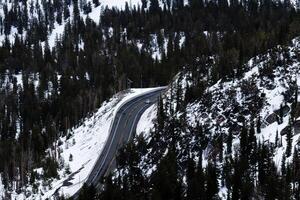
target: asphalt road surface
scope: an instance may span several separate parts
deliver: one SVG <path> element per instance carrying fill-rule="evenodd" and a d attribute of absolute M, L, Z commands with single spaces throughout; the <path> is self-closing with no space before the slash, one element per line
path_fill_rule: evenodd
<path fill-rule="evenodd" d="M 98 186 L 101 178 L 111 171 L 115 166 L 115 157 L 119 149 L 125 144 L 132 139 L 135 133 L 138 122 L 141 116 L 144 112 L 149 107 L 157 102 L 160 94 L 164 91 L 163 87 L 162 89 L 155 91 L 133 99 L 122 106 L 117 113 L 113 122 L 112 128 L 106 143 L 92 171 L 87 179 L 86 184 Z"/>

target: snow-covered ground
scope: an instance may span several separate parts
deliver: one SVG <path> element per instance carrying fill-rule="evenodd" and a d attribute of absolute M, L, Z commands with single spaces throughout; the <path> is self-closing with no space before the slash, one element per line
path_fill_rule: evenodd
<path fill-rule="evenodd" d="M 71 196 L 77 192 L 86 180 L 104 146 L 109 134 L 110 126 L 114 117 L 120 106 L 131 99 L 138 96 L 155 90 L 157 88 L 148 88 L 146 89 L 132 89 L 128 91 L 121 92 L 117 94 L 108 101 L 103 103 L 101 107 L 95 113 L 92 117 L 85 119 L 81 126 L 78 127 L 71 130 L 72 136 L 68 139 L 65 137 L 60 139 L 61 144 L 58 149 L 60 153 L 60 165 L 63 166 L 59 171 L 59 175 L 60 179 L 56 179 L 49 181 L 49 184 L 45 184 L 42 180 L 36 182 L 38 190 L 35 190 L 30 184 L 22 194 L 12 194 L 12 199 L 16 199 L 20 200 L 27 199 L 44 199 L 51 198 L 54 193 L 67 196 Z M 42 174 L 43 172 L 42 168 L 34 170 L 38 173 Z M 1 191 L 1 180 L 0 182 L 0 195 Z M 143 119 L 148 117 L 143 115 Z M 149 108 L 146 113 L 149 113 Z"/>
<path fill-rule="evenodd" d="M 257 143 L 271 143 L 275 148 L 273 158 L 278 170 L 280 170 L 283 158 L 286 154 L 287 143 L 285 134 L 281 135 L 282 131 L 288 126 L 290 117 L 293 98 L 295 93 L 292 89 L 296 83 L 299 92 L 300 76 L 300 64 L 299 60 L 300 38 L 295 38 L 289 47 L 283 47 L 279 46 L 268 52 L 264 55 L 260 55 L 250 60 L 245 66 L 246 71 L 240 78 L 229 81 L 221 80 L 215 84 L 207 88 L 204 97 L 192 103 L 187 105 L 186 111 L 187 123 L 192 127 L 199 124 L 211 131 L 207 135 L 211 140 L 217 134 L 221 133 L 229 134 L 229 128 L 233 135 L 233 143 L 232 152 L 239 151 L 240 145 L 240 139 L 239 135 L 244 122 L 239 118 L 243 115 L 248 126 L 253 122 L 256 129 L 258 118 L 260 118 L 261 124 L 261 132 L 256 132 Z M 189 81 L 190 74 L 180 74 L 175 77 L 172 84 L 174 87 L 167 90 L 164 97 L 164 102 L 173 95 L 173 102 L 170 103 L 169 107 L 176 108 L 175 96 L 179 87 L 182 87 L 182 97 L 184 97 L 186 86 L 191 84 Z M 153 106 L 144 113 L 137 127 L 137 133 L 142 134 L 147 139 L 156 119 L 157 107 Z M 300 131 L 293 128 L 292 154 L 300 139 Z M 209 144 L 203 155 L 203 167 L 206 166 L 210 157 L 210 152 L 213 150 Z M 283 115 L 281 124 L 276 119 L 270 120 L 270 116 L 274 115 L 279 116 L 279 109 L 283 106 L 287 108 Z M 227 194 L 227 187 L 222 187 L 219 191 L 219 197 L 226 200 Z M 291 162 L 293 156 L 286 158 L 286 162 Z M 279 145 L 275 146 L 276 135 Z M 300 117 L 297 117 L 294 121 L 299 122 Z M 178 117 L 181 113 L 173 113 Z M 270 65 L 272 70 L 266 70 Z M 300 95 L 298 93 L 298 103 L 300 99 Z"/>
<path fill-rule="evenodd" d="M 136 5 L 141 5 L 141 0 L 102 0 L 100 1 L 103 6 L 108 6 L 109 8 L 116 7 L 120 9 L 124 9 L 125 7 L 126 2 L 128 3 L 129 7 L 138 6 Z"/>
<path fill-rule="evenodd" d="M 282 123 L 278 123 L 276 119 L 270 122 L 267 120 L 271 115 L 277 116 L 281 105 L 291 110 L 291 102 L 285 98 L 293 98 L 294 92 L 290 93 L 292 87 L 296 82 L 299 89 L 300 79 L 300 63 L 296 53 L 300 48 L 299 38 L 292 40 L 292 45 L 287 48 L 279 46 L 272 52 L 258 56 L 250 60 L 246 65 L 249 69 L 242 78 L 229 81 L 219 81 L 215 84 L 207 89 L 207 93 L 211 95 L 208 106 L 205 99 L 201 99 L 198 101 L 188 105 L 187 112 L 188 123 L 194 126 L 198 123 L 211 130 L 213 135 L 222 132 L 228 135 L 229 129 L 228 124 L 236 124 L 237 129 L 233 130 L 238 134 L 244 124 L 239 120 L 238 116 L 244 116 L 249 126 L 252 120 L 256 125 L 259 116 L 261 119 L 261 133 L 256 132 L 257 143 L 268 143 L 275 144 L 276 135 L 281 144 L 276 147 L 273 158 L 278 170 L 280 170 L 282 159 L 285 154 L 287 146 L 286 135 L 281 135 L 283 129 L 288 126 L 290 117 L 290 110 L 285 113 L 282 119 Z M 300 132 L 293 131 L 292 153 L 300 138 Z M 238 151 L 240 144 L 240 138 L 234 135 L 233 147 L 233 151 Z M 264 70 L 272 65 L 272 70 L 273 78 L 267 78 Z M 271 54 L 277 56 L 275 62 L 271 60 Z M 293 159 L 291 155 L 285 162 L 289 162 Z M 257 114 L 249 113 L 257 109 Z M 285 65 L 275 63 L 286 63 Z M 296 123 L 300 118 L 296 118 Z"/>
<path fill-rule="evenodd" d="M 143 42 L 139 40 L 136 41 L 137 47 L 140 51 L 146 47 L 149 53 L 151 53 L 151 55 L 153 59 L 161 60 L 164 53 L 165 57 L 166 56 L 168 52 L 168 47 L 169 39 L 165 33 L 164 29 L 163 28 L 160 32 L 161 36 L 163 37 L 162 45 L 160 48 L 158 40 L 158 35 L 156 34 L 152 34 L 150 35 L 151 39 L 150 46 L 143 44 Z M 180 32 L 175 34 L 179 39 L 179 48 L 182 48 L 185 42 L 186 38 L 184 33 L 182 32 Z"/>
<path fill-rule="evenodd" d="M 1 199 L 3 195 L 4 197 L 4 190 L 5 192 L 4 187 L 2 183 L 2 178 L 0 175 L 0 199 Z"/>
<path fill-rule="evenodd" d="M 138 7 L 136 6 L 141 5 L 141 0 L 100 0 L 100 5 L 96 7 L 95 6 L 92 0 L 87 0 L 86 3 L 91 3 L 92 7 L 92 11 L 88 14 L 84 14 L 82 10 L 80 13 L 81 17 L 86 20 L 87 16 L 95 22 L 99 24 L 101 12 L 106 8 L 110 8 L 125 9 L 126 2 L 128 4 L 129 8 Z M 62 24 L 57 24 L 59 23 L 55 22 L 53 29 L 50 34 L 49 32 L 48 38 L 48 41 L 50 49 L 55 46 L 55 43 L 56 39 L 60 39 L 63 35 L 66 23 L 70 20 L 72 21 L 73 16 L 71 14 L 70 18 L 62 22 Z M 22 34 L 19 34 L 17 28 L 12 26 L 10 34 L 8 36 L 10 43 L 14 43 L 15 38 L 16 34 L 19 38 L 25 38 L 25 37 L 27 33 L 24 29 Z M 30 9 L 28 9 L 28 12 L 29 20 L 33 20 L 34 18 L 38 18 L 37 10 L 35 9 L 33 10 L 33 14 L 30 13 Z M 8 11 L 14 8 L 13 7 L 14 2 L 6 1 L 6 6 L 7 4 Z M 0 1 L 0 16 L 3 17 L 4 15 L 4 8 Z M 5 38 L 6 37 L 4 33 L 0 35 L 0 46 L 4 42 Z M 27 6 L 28 8 L 32 7 L 30 5 L 33 1 L 33 5 L 36 5 L 36 0 L 31 1 L 27 1 Z M 72 13 L 73 11 L 73 5 L 71 4 L 69 8 L 69 12 Z M 43 6 L 41 2 L 39 1 L 38 3 L 40 8 L 44 7 Z M 43 47 L 45 46 L 45 42 L 40 43 Z"/>
<path fill-rule="evenodd" d="M 143 135 L 144 137 L 147 135 L 144 135 L 150 133 L 150 132 L 154 127 L 154 120 L 156 119 L 157 113 L 157 105 L 155 104 L 151 106 L 143 113 L 143 114 L 140 119 L 137 125 L 136 131 L 137 135 Z"/>
<path fill-rule="evenodd" d="M 0 85 L 0 89 L 7 87 L 9 87 L 11 90 L 13 87 L 13 82 L 16 81 L 16 85 L 19 87 L 23 87 L 23 77 L 22 72 L 14 73 L 9 72 L 9 70 L 6 70 L 6 71 L 2 76 L 0 79 L 1 80 Z M 35 89 L 38 87 L 39 83 L 39 75 L 37 72 L 36 74 L 32 73 L 33 74 L 30 74 L 28 78 L 30 80 L 27 82 L 32 83 L 33 83 L 35 87 Z"/>

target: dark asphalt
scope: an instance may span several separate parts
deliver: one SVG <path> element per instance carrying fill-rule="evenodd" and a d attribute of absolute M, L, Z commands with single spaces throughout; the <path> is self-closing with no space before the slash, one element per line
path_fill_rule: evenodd
<path fill-rule="evenodd" d="M 135 133 L 138 122 L 141 116 L 147 108 L 156 103 L 160 95 L 164 90 L 164 88 L 161 89 L 133 99 L 122 106 L 117 113 L 114 120 L 110 135 L 95 165 L 86 182 L 89 185 L 95 185 L 99 184 L 100 179 L 113 169 L 115 166 L 115 157 L 118 150 L 125 144 L 132 139 Z M 150 100 L 150 103 L 145 101 Z"/>

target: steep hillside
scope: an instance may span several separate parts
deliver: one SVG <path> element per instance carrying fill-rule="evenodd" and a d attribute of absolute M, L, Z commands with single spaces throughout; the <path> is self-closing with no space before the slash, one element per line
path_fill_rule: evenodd
<path fill-rule="evenodd" d="M 222 80 L 207 89 L 202 100 L 187 105 L 187 119 L 194 127 L 198 124 L 211 131 L 210 138 L 225 132 L 227 136 L 229 132 L 234 136 L 232 152 L 239 150 L 239 140 L 238 136 L 245 125 L 254 127 L 256 131 L 255 134 L 258 143 L 269 142 L 277 146 L 274 152 L 274 161 L 280 169 L 282 154 L 284 151 L 287 155 L 291 155 L 290 151 L 294 149 L 299 137 L 299 106 L 298 102 L 299 98 L 298 93 L 300 81 L 300 73 L 299 75 L 300 65 L 299 60 L 300 46 L 299 39 L 292 40 L 292 45 L 287 47 L 283 46 L 279 46 L 269 51 L 267 54 L 258 56 L 250 60 L 245 66 L 249 71 L 244 74 L 241 78 L 236 78 L 230 82 Z M 292 126 L 291 130 L 293 138 L 292 137 L 293 144 L 291 149 L 287 149 L 286 139 L 289 126 Z"/>
<path fill-rule="evenodd" d="M 0 39 L 1 43 L 5 41 L 6 35 L 12 44 L 17 36 L 23 39 L 27 37 L 27 33 L 31 34 L 32 33 L 30 29 L 37 23 L 44 22 L 44 27 L 38 27 L 41 28 L 46 28 L 47 30 L 45 38 L 41 38 L 40 42 L 45 42 L 47 39 L 51 49 L 55 45 L 55 41 L 63 36 L 63 32 L 67 23 L 68 22 L 73 22 L 75 17 L 82 17 L 84 21 L 88 17 L 98 24 L 100 21 L 100 16 L 105 8 L 125 9 L 126 3 L 130 8 L 136 7 L 141 4 L 140 0 L 118 0 L 120 1 L 112 0 L 99 0 L 71 1 L 73 0 L 65 1 L 43 1 L 38 0 L 26 1 L 10 1 L 6 0 L 0 2 L 0 19 L 2 27 L 0 33 Z M 77 16 L 77 11 L 80 16 Z M 20 15 L 17 17 L 14 15 Z"/>
<path fill-rule="evenodd" d="M 120 166 L 116 172 L 114 180 L 101 195 L 104 199 L 113 193 L 120 191 L 133 198 L 138 198 L 143 194 L 150 198 L 160 197 L 168 199 L 174 195 L 184 199 L 204 198 L 237 199 L 245 197 L 258 199 L 277 198 L 297 199 L 299 194 L 299 175 L 298 170 L 300 158 L 299 148 L 300 130 L 300 107 L 298 94 L 300 81 L 300 39 L 296 38 L 287 46 L 278 46 L 261 55 L 254 57 L 244 65 L 245 71 L 241 76 L 230 79 L 223 79 L 212 85 L 208 85 L 197 99 L 191 98 L 195 83 L 191 72 L 183 72 L 177 76 L 159 105 L 148 109 L 142 117 L 137 130 L 138 136 L 135 141 L 135 149 L 130 145 L 122 151 L 130 155 L 135 156 L 134 159 L 119 158 Z M 146 150 L 140 150 L 141 146 L 146 143 Z M 139 172 L 135 171 L 134 165 L 139 167 Z M 138 173 L 140 177 L 132 180 Z M 141 180 L 144 185 L 139 186 Z M 127 188 L 122 188 L 125 184 Z M 196 90 L 200 89 L 197 85 Z"/>
<path fill-rule="evenodd" d="M 191 146 L 206 152 L 203 156 L 203 167 L 210 163 L 208 155 L 224 157 L 223 144 L 227 130 L 249 130 L 249 124 L 254 124 L 252 130 L 259 124 L 263 136 L 266 122 L 275 126 L 274 119 L 279 115 L 284 127 L 286 123 L 285 115 L 292 109 L 291 102 L 282 105 L 281 111 L 272 114 L 274 109 L 261 104 L 265 98 L 271 98 L 265 91 L 260 91 L 252 97 L 254 91 L 274 86 L 264 86 L 265 80 L 260 81 L 263 88 L 256 88 L 247 81 L 239 86 L 233 84 L 245 78 L 244 74 L 254 67 L 251 63 L 244 65 L 247 60 L 258 55 L 257 60 L 263 61 L 263 54 L 279 45 L 286 45 L 293 38 L 299 35 L 300 27 L 300 13 L 295 7 L 295 1 L 265 1 L 257 0 L 245 1 L 167 0 L 129 1 L 85 0 L 34 0 L 30 1 L 18 0 L 1 0 L 0 12 L 0 81 L 0 174 L 4 189 L 9 195 L 11 191 L 22 194 L 23 190 L 35 180 L 36 170 L 42 168 L 48 172 L 44 182 L 50 181 L 48 185 L 61 173 L 59 156 L 49 155 L 49 151 L 57 152 L 57 143 L 60 138 L 68 138 L 74 136 L 71 130 L 84 122 L 86 117 L 90 117 L 101 105 L 115 94 L 130 87 L 156 87 L 168 84 L 173 77 L 177 75 L 167 95 L 169 99 L 163 99 L 156 110 L 150 110 L 142 117 L 147 121 L 140 124 L 138 132 L 154 127 L 155 132 L 146 133 L 147 141 L 152 149 L 150 162 L 145 157 L 144 162 L 149 162 L 141 171 L 152 177 L 151 170 L 172 168 L 174 175 L 180 167 L 180 178 L 169 177 L 177 186 L 186 184 L 185 178 L 187 158 L 192 157 L 194 161 L 202 160 Z M 39 184 L 39 191 L 28 189 L 32 193 L 40 194 L 52 190 L 46 186 L 41 189 Z M 209 167 L 220 170 L 223 162 L 216 159 Z M 169 173 L 161 173 L 149 184 L 163 182 L 160 178 Z M 170 166 L 158 165 L 165 156 L 169 155 L 167 162 Z M 157 113 L 157 124 L 153 125 L 150 119 Z M 137 161 L 127 163 L 135 171 Z M 222 98 L 226 98 L 235 103 L 230 106 L 226 106 L 227 101 Z M 192 132 L 200 132 L 198 139 L 192 137 Z M 238 91 L 229 96 L 231 86 Z M 248 86 L 250 91 L 241 96 L 239 90 L 247 91 Z M 178 165 L 175 158 L 180 146 Z M 161 187 L 157 185 L 156 190 L 167 188 L 166 184 Z M 143 141 L 142 133 L 135 139 Z M 229 114 L 229 107 L 237 110 Z M 267 68 L 263 74 L 272 73 Z M 178 180 L 184 180 L 182 184 L 177 184 Z M 238 139 L 231 142 L 238 145 Z M 223 90 L 226 94 L 217 94 Z M 282 158 L 278 152 L 278 161 Z M 231 156 L 236 160 L 240 156 Z M 276 54 L 269 54 L 276 59 Z M 200 137 L 202 142 L 196 144 Z M 291 84 L 287 80 L 284 85 Z M 143 144 L 139 148 L 148 147 Z M 250 101 L 256 104 L 246 104 Z M 277 85 L 278 80 L 273 78 Z M 216 84 L 221 79 L 220 85 Z M 195 118 L 192 113 L 197 114 Z"/>
<path fill-rule="evenodd" d="M 121 104 L 134 97 L 153 90 L 154 88 L 149 88 L 147 89 L 133 89 L 121 92 L 115 95 L 109 100 L 103 103 L 101 107 L 92 115 L 83 120 L 81 124 L 69 130 L 70 134 L 65 137 L 61 137 L 55 144 L 56 149 L 47 149 L 46 159 L 49 165 L 52 165 L 50 158 L 55 157 L 57 158 L 58 171 L 56 172 L 43 167 L 34 169 L 30 176 L 30 181 L 27 185 L 20 189 L 13 187 L 10 189 L 4 189 L 2 180 L 0 177 L 0 199 L 5 197 L 13 199 L 45 199 L 49 198 L 54 199 L 60 196 L 70 197 L 76 193 L 82 186 L 90 173 L 102 150 L 109 134 L 109 130 L 113 119 Z"/>

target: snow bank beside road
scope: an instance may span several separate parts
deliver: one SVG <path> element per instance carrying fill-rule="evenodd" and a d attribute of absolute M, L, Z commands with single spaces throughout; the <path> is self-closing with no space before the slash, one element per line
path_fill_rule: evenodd
<path fill-rule="evenodd" d="M 139 135 L 144 134 L 142 135 L 147 136 L 154 127 L 154 120 L 156 119 L 157 113 L 157 105 L 155 104 L 151 106 L 143 113 L 143 114 L 140 119 L 137 125 L 136 131 L 137 135 Z"/>

